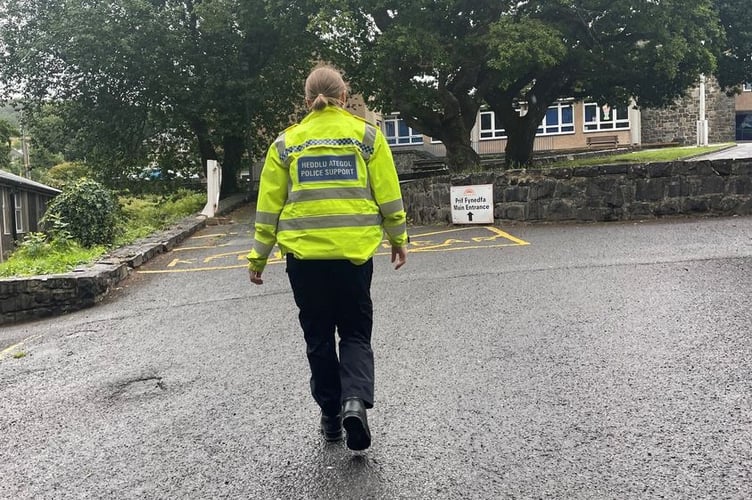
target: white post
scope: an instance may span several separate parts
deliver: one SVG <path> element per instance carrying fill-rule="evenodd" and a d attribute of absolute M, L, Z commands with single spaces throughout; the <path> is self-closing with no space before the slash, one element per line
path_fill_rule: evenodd
<path fill-rule="evenodd" d="M 25 133 L 25 130 L 22 124 L 21 129 L 21 141 L 22 155 L 23 171 L 22 176 L 26 178 L 31 178 L 30 173 L 30 165 L 29 154 L 28 139 Z"/>
<path fill-rule="evenodd" d="M 210 218 L 214 216 L 218 208 L 221 183 L 221 170 L 218 165 L 216 160 L 207 160 L 207 203 L 200 214 Z"/>
<path fill-rule="evenodd" d="M 697 146 L 708 146 L 708 122 L 706 118 L 705 86 L 706 79 L 704 74 L 700 75 L 699 98 L 699 119 L 697 123 Z"/>
<path fill-rule="evenodd" d="M 641 132 L 642 125 L 641 124 L 641 111 L 637 107 L 636 102 L 631 98 L 628 109 L 628 112 L 630 127 L 631 144 L 638 144 L 638 145 L 642 143 Z"/>

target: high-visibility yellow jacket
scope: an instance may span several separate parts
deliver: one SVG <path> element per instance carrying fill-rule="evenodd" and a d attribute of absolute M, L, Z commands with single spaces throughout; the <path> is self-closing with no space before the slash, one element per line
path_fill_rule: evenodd
<path fill-rule="evenodd" d="M 255 234 L 253 246 L 247 257 L 252 271 L 262 271 L 276 242 L 283 254 L 291 253 L 296 259 L 346 259 L 361 265 L 374 255 L 382 241 L 384 232 L 392 246 L 403 246 L 407 244 L 406 219 L 398 178 L 389 147 L 381 131 L 373 125 L 336 106 L 328 106 L 323 110 L 313 111 L 299 123 L 285 130 L 269 148 L 261 175 L 255 222 Z"/>

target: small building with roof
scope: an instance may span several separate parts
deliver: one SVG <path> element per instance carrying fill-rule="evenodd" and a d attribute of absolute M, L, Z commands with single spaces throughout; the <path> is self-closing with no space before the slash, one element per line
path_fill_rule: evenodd
<path fill-rule="evenodd" d="M 27 233 L 39 231 L 39 221 L 45 213 L 49 201 L 62 191 L 51 187 L 11 173 L 0 169 L 0 261 L 4 260 Z"/>

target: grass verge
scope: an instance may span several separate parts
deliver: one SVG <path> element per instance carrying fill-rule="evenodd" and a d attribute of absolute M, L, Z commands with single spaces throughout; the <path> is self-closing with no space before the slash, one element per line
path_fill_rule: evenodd
<path fill-rule="evenodd" d="M 170 195 L 119 196 L 121 214 L 118 231 L 119 236 L 110 248 L 99 246 L 84 248 L 64 233 L 50 237 L 42 233 L 30 233 L 6 262 L 0 263 L 0 277 L 16 277 L 64 273 L 77 268 L 90 265 L 110 249 L 126 245 L 166 227 L 182 218 L 200 211 L 206 200 L 206 195 L 186 190 L 180 190 Z"/>
<path fill-rule="evenodd" d="M 563 160 L 550 163 L 545 167 L 569 167 L 599 165 L 618 163 L 638 163 L 665 162 L 682 160 L 718 151 L 733 145 L 731 144 L 721 144 L 701 147 L 693 146 L 676 147 L 641 150 L 620 154 Z"/>

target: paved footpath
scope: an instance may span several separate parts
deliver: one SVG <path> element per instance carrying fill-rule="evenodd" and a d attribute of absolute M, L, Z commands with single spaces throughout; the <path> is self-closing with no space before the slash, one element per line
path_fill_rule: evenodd
<path fill-rule="evenodd" d="M 389 266 L 386 247 L 376 256 L 374 283 L 377 402 L 369 415 L 375 444 L 364 453 L 352 453 L 341 444 L 326 445 L 317 433 L 317 411 L 308 393 L 308 371 L 294 304 L 282 262 L 270 263 L 263 287 L 250 286 L 242 258 L 250 245 L 250 209 L 235 211 L 233 223 L 205 228 L 176 250 L 152 260 L 101 305 L 65 316 L 1 328 L 0 339 L 21 339 L 0 354 L 0 499 L 132 498 L 137 499 L 559 499 L 752 499 L 752 307 L 752 218 L 678 219 L 635 223 L 445 227 L 414 227 L 408 266 L 396 272 Z"/>

